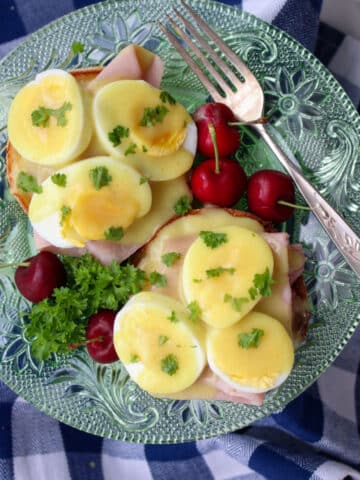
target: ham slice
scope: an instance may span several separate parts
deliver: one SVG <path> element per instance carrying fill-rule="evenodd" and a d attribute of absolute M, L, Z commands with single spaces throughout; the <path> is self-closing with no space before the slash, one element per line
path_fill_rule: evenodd
<path fill-rule="evenodd" d="M 84 248 L 78 247 L 66 248 L 62 248 L 56 247 L 42 237 L 34 230 L 33 234 L 35 249 L 39 251 L 46 251 L 51 252 L 57 254 L 62 254 L 76 257 L 84 255 L 87 251 L 85 247 Z"/>
<path fill-rule="evenodd" d="M 98 261 L 104 265 L 110 265 L 114 261 L 121 263 L 128 258 L 139 249 L 142 245 L 136 244 L 127 245 L 117 242 L 110 241 L 104 240 L 100 240 L 96 241 L 91 241 L 87 242 L 85 250 L 98 259 Z"/>
<path fill-rule="evenodd" d="M 35 232 L 33 233 L 36 251 L 48 251 L 57 254 L 61 254 L 76 257 L 81 256 L 88 252 L 104 265 L 110 265 L 113 260 L 120 263 L 127 259 L 142 246 L 138 244 L 127 245 L 116 242 L 104 240 L 94 241 L 90 241 L 86 243 L 85 247 L 60 248 L 52 245 Z"/>
<path fill-rule="evenodd" d="M 96 77 L 94 80 L 89 83 L 88 88 L 93 93 L 98 89 L 106 84 L 120 80 L 145 80 L 156 88 L 160 87 L 161 81 L 163 74 L 164 66 L 162 61 L 158 56 L 147 50 L 137 45 L 129 45 L 122 50 Z"/>
<path fill-rule="evenodd" d="M 292 331 L 295 348 L 299 347 L 305 341 L 311 314 L 310 304 L 307 295 L 307 291 L 304 279 L 302 275 L 306 259 L 303 249 L 302 244 L 293 244 L 289 246 L 289 281 L 291 286 L 292 298 Z"/>
<path fill-rule="evenodd" d="M 297 279 L 303 274 L 306 258 L 301 244 L 293 244 L 289 246 L 289 277 L 290 285 L 293 285 Z"/>
<path fill-rule="evenodd" d="M 292 326 L 294 343 L 296 349 L 305 341 L 311 316 L 311 312 L 310 305 L 307 294 L 307 291 L 304 279 L 301 275 L 294 283 L 292 286 L 292 301 L 293 313 Z"/>
<path fill-rule="evenodd" d="M 272 288 L 272 295 L 269 297 L 263 297 L 254 309 L 278 319 L 284 326 L 290 335 L 292 334 L 292 303 L 291 287 L 289 281 L 289 260 L 288 256 L 289 240 L 289 235 L 286 233 L 265 233 L 260 234 L 270 247 L 273 253 L 274 263 L 273 277 L 274 281 Z"/>

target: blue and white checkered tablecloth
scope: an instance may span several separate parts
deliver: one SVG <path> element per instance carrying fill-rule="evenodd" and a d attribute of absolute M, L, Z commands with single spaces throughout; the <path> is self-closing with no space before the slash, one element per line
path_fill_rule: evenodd
<path fill-rule="evenodd" d="M 360 479 L 360 331 L 359 328 L 340 356 L 316 383 L 281 412 L 240 431 L 208 440 L 169 446 L 140 445 L 104 439 L 81 432 L 58 422 L 40 412 L 0 382 L 0 480 L 145 480 L 149 479 L 168 480 L 185 478 L 189 480 L 253 480 L 257 479 L 290 480 L 339 480 Z M 332 71 L 347 91 L 358 108 L 360 99 L 360 44 L 359 40 L 320 21 L 321 0 L 228 0 L 223 3 L 239 6 L 285 30 L 317 55 Z M 26 35 L 52 20 L 73 10 L 95 2 L 88 0 L 0 0 L 0 57 L 18 44 Z M 335 19 L 352 18 L 354 24 L 354 14 L 360 19 L 360 0 L 325 0 L 327 11 Z M 347 10 L 352 5 L 353 15 Z"/>

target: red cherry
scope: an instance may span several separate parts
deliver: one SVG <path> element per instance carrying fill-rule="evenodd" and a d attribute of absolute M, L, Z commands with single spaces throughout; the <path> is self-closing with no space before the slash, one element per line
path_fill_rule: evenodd
<path fill-rule="evenodd" d="M 113 335 L 114 321 L 117 313 L 110 310 L 102 310 L 91 317 L 87 326 L 86 337 L 87 341 L 86 344 L 89 355 L 97 362 L 102 363 L 111 363 L 118 360 L 118 357 L 114 348 L 113 339 Z"/>
<path fill-rule="evenodd" d="M 221 103 L 208 103 L 199 107 L 194 113 L 193 118 L 197 126 L 198 132 L 198 143 L 197 148 L 199 152 L 207 157 L 213 157 L 215 154 L 213 142 L 209 130 L 209 123 L 214 125 L 217 139 L 219 155 L 225 157 L 233 153 L 239 148 L 240 142 L 240 136 L 237 127 L 227 125 L 230 122 L 236 122 L 237 120 L 232 111 L 225 105 Z"/>
<path fill-rule="evenodd" d="M 295 201 L 295 191 L 292 179 L 287 175 L 281 172 L 273 170 L 262 170 L 253 174 L 248 180 L 247 197 L 249 211 L 255 214 L 265 220 L 269 220 L 275 222 L 283 222 L 290 218 L 294 211 L 293 207 L 280 204 L 279 201 L 284 201 L 294 205 Z"/>
<path fill-rule="evenodd" d="M 66 272 L 64 266 L 57 256 L 50 252 L 44 251 L 28 259 L 18 266 L 15 272 L 15 284 L 22 295 L 29 300 L 36 303 L 48 297 L 53 293 L 54 289 L 65 285 L 66 281 Z"/>
<path fill-rule="evenodd" d="M 246 176 L 243 169 L 237 161 L 229 159 L 223 159 L 219 160 L 220 173 L 216 173 L 216 159 L 208 159 L 200 164 L 194 169 L 191 180 L 191 186 L 194 194 L 202 203 L 210 203 L 222 207 L 230 207 L 240 199 L 244 192 L 246 187 Z"/>

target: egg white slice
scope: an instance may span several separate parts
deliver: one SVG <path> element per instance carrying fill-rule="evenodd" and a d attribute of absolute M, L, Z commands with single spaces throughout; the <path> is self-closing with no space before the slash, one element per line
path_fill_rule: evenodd
<path fill-rule="evenodd" d="M 189 320 L 187 311 L 180 303 L 173 299 L 155 292 L 141 292 L 133 297 L 117 314 L 114 325 L 114 346 L 117 353 L 132 379 L 143 389 L 155 394 L 164 395 L 183 390 L 195 382 L 205 365 L 206 360 L 204 348 L 204 330 L 201 324 L 197 324 Z M 174 356 L 178 362 L 178 370 L 173 374 L 167 374 L 161 367 L 161 361 L 169 355 Z M 163 335 L 166 339 L 163 344 L 158 342 L 159 335 Z M 173 313 L 177 320 L 171 321 L 169 317 Z M 132 354 L 136 355 L 136 360 L 132 361 Z"/>
<path fill-rule="evenodd" d="M 96 133 L 100 143 L 106 152 L 128 163 L 153 181 L 161 181 L 173 179 L 185 173 L 191 168 L 195 155 L 197 143 L 197 129 L 191 117 L 183 106 L 179 103 L 165 103 L 161 98 L 162 91 L 141 80 L 120 80 L 106 85 L 96 92 L 93 104 L 93 115 Z M 151 120 L 153 124 L 143 125 L 141 116 L 149 113 L 155 108 L 163 108 L 167 110 L 165 119 L 159 119 Z"/>
<path fill-rule="evenodd" d="M 224 328 L 234 324 L 250 311 L 261 298 L 261 294 L 255 290 L 255 295 L 250 296 L 249 290 L 254 286 L 254 277 L 267 271 L 272 278 L 274 260 L 270 247 L 261 236 L 249 230 L 234 225 L 213 229 L 210 234 L 223 235 L 226 240 L 215 248 L 208 247 L 201 235 L 192 243 L 185 256 L 182 274 L 182 284 L 184 296 L 187 303 L 197 301 L 202 311 L 202 318 L 204 322 L 213 327 Z M 212 276 L 207 274 L 219 267 L 229 269 L 221 274 Z M 238 301 L 239 305 L 235 305 L 231 302 Z"/>
<path fill-rule="evenodd" d="M 53 182 L 52 177 L 47 178 L 42 184 L 42 192 L 33 194 L 29 207 L 29 218 L 35 230 L 40 236 L 58 248 L 83 247 L 87 240 L 104 240 L 108 229 L 112 227 L 122 227 L 124 231 L 138 219 L 146 215 L 151 209 L 152 197 L 151 188 L 148 182 L 141 183 L 141 175 L 133 168 L 117 159 L 105 156 L 100 156 L 79 161 L 67 166 L 55 173 L 65 176 L 65 183 L 62 187 Z M 109 178 L 107 183 L 96 190 L 92 178 L 98 169 L 105 169 Z M 64 206 L 69 211 L 64 213 Z"/>
<path fill-rule="evenodd" d="M 209 368 L 226 383 L 239 392 L 262 393 L 274 389 L 283 383 L 291 372 L 294 360 L 294 349 L 292 341 L 282 324 L 274 318 L 259 312 L 252 311 L 236 324 L 224 329 L 208 329 L 206 345 Z M 257 343 L 245 347 L 240 343 L 239 335 L 252 333 L 256 329 L 262 333 Z"/>
<path fill-rule="evenodd" d="M 40 84 L 42 79 L 53 76 L 54 75 L 62 77 L 67 78 L 69 74 L 67 71 L 59 69 L 50 69 L 45 71 L 44 71 L 37 74 L 34 80 L 31 81 L 30 84 L 36 84 L 36 85 Z"/>
<path fill-rule="evenodd" d="M 39 73 L 34 79 L 19 90 L 10 107 L 8 118 L 8 133 L 10 142 L 24 158 L 36 164 L 59 167 L 72 161 L 84 151 L 90 142 L 93 128 L 90 115 L 90 97 L 79 85 L 71 74 L 65 71 L 57 69 L 52 69 Z M 41 107 L 56 110 L 65 105 L 65 103 L 69 104 L 69 110 L 65 112 L 65 123 L 59 126 L 51 114 L 46 128 L 40 127 L 33 121 L 33 114 Z"/>
<path fill-rule="evenodd" d="M 32 226 L 35 232 L 41 237 L 45 239 L 54 246 L 60 248 L 69 248 L 77 246 L 69 240 L 63 237 L 61 232 L 60 221 L 60 217 L 59 212 L 55 212 L 42 220 L 37 222 L 33 222 Z"/>
<path fill-rule="evenodd" d="M 195 157 L 197 145 L 197 128 L 195 122 L 190 122 L 192 123 L 188 123 L 186 130 L 186 135 L 183 143 L 181 146 Z"/>

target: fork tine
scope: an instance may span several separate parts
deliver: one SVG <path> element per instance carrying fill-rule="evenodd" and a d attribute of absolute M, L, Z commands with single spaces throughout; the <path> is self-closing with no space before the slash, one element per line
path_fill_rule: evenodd
<path fill-rule="evenodd" d="M 255 78 L 244 62 L 233 52 L 213 30 L 196 14 L 194 10 L 190 7 L 182 0 L 179 1 L 185 9 L 186 9 L 196 22 L 203 30 L 208 36 L 222 51 L 232 63 L 239 73 L 248 79 L 251 77 Z"/>
<path fill-rule="evenodd" d="M 217 90 L 192 58 L 181 44 L 179 40 L 160 22 L 158 22 L 159 27 L 163 32 L 174 47 L 186 61 L 186 62 L 191 69 L 198 77 L 201 82 L 214 100 L 219 102 L 223 99 Z"/>
<path fill-rule="evenodd" d="M 191 38 L 182 30 L 178 26 L 167 14 L 167 19 L 174 29 L 177 35 L 186 42 L 187 46 L 200 58 L 210 74 L 216 81 L 220 87 L 224 92 L 227 95 L 231 94 L 232 92 L 228 85 L 205 56 L 200 50 L 193 42 Z"/>
<path fill-rule="evenodd" d="M 197 40 L 204 49 L 216 63 L 223 71 L 235 87 L 239 84 L 239 80 L 223 59 L 217 54 L 205 40 L 196 30 L 186 18 L 175 8 L 173 8 L 176 14 L 181 20 L 185 26 Z"/>

